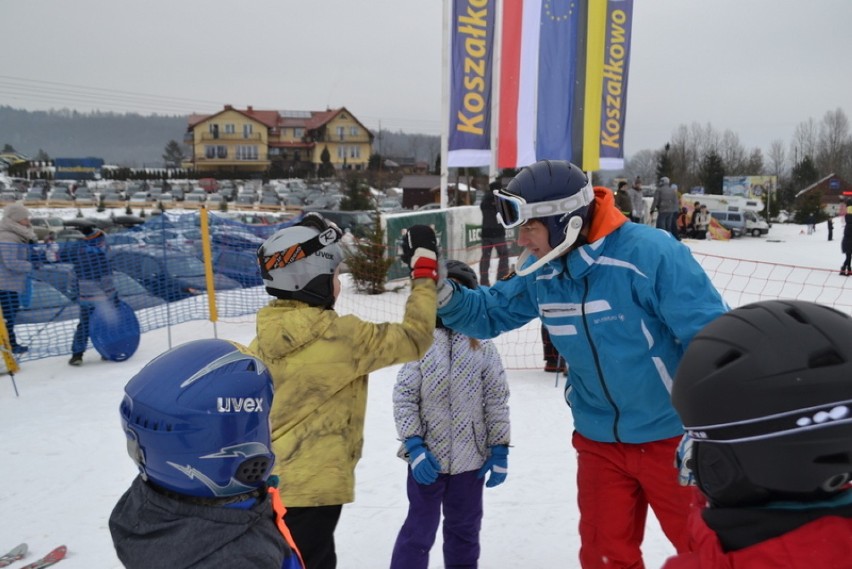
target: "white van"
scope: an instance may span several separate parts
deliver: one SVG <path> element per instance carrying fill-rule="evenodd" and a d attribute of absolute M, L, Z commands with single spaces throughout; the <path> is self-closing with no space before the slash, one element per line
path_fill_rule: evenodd
<path fill-rule="evenodd" d="M 746 234 L 756 237 L 768 234 L 769 228 L 768 224 L 751 211 L 739 211 L 738 208 L 732 207 L 725 211 L 710 211 L 710 215 L 715 219 L 723 226 L 731 231 L 734 238 Z"/>

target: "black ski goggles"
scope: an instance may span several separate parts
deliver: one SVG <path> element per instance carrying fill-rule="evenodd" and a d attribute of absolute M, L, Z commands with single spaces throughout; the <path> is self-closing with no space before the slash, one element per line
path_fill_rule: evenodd
<path fill-rule="evenodd" d="M 559 199 L 532 203 L 528 203 L 525 199 L 504 189 L 498 189 L 493 191 L 497 208 L 498 220 L 507 230 L 522 225 L 531 219 L 567 214 L 589 205 L 594 201 L 594 192 L 592 184 L 588 182 L 580 191 L 567 197 Z"/>

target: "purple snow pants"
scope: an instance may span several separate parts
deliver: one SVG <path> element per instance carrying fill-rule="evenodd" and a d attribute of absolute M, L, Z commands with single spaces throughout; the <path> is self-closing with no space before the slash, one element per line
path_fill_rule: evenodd
<path fill-rule="evenodd" d="M 409 502 L 409 512 L 395 542 L 390 569 L 427 569 L 429 552 L 434 543 L 443 508 L 443 541 L 444 564 L 447 569 L 473 569 L 477 568 L 480 551 L 479 536 L 483 511 L 483 479 L 478 479 L 476 470 L 454 475 L 440 474 L 436 482 L 430 485 L 419 485 L 408 470 L 407 491 Z"/>

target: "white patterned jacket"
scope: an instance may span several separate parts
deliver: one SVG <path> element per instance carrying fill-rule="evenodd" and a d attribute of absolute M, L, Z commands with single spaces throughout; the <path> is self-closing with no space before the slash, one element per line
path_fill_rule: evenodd
<path fill-rule="evenodd" d="M 508 445 L 510 441 L 510 427 L 508 402 L 509 388 L 500 356 L 494 344 L 490 340 L 478 341 L 475 348 L 468 336 L 440 327 L 434 330 L 434 342 L 421 360 L 407 363 L 400 369 L 393 393 L 394 415 L 398 436 L 403 442 L 413 436 L 420 436 L 441 465 L 441 473 L 457 474 L 481 468 L 490 453 L 489 448 L 494 445 Z M 404 444 L 397 455 L 406 459 Z"/>

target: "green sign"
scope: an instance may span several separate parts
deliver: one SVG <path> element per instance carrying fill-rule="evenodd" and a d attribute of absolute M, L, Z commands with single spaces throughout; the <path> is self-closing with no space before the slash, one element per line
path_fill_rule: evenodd
<path fill-rule="evenodd" d="M 464 246 L 467 248 L 482 246 L 481 231 L 481 225 L 469 224 L 465 224 L 465 229 Z M 508 244 L 510 256 L 515 256 L 520 254 L 521 248 L 516 245 L 516 228 L 506 229 L 506 235 L 505 239 Z"/>

